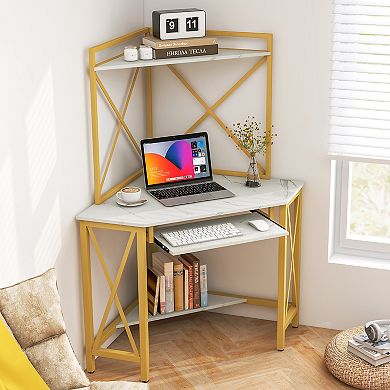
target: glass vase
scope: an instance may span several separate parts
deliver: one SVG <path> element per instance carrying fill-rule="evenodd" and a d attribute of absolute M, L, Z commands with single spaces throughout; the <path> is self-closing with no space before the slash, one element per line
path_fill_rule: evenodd
<path fill-rule="evenodd" d="M 255 153 L 251 153 L 250 158 L 249 165 L 246 178 L 246 182 L 245 185 L 252 188 L 254 187 L 258 187 L 261 185 L 260 180 L 257 162 Z"/>

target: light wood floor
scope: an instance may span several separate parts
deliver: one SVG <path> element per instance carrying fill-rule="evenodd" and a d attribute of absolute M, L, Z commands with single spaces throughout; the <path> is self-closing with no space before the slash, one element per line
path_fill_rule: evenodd
<path fill-rule="evenodd" d="M 194 314 L 167 320 L 150 323 L 150 389 L 281 389 L 350 389 L 330 375 L 323 363 L 323 354 L 326 344 L 337 331 L 313 327 L 301 326 L 297 329 L 288 328 L 286 339 L 286 348 L 282 353 L 275 350 L 276 322 L 213 313 Z M 96 372 L 88 375 L 91 380 L 139 380 L 139 366 L 131 363 L 98 358 L 96 362 Z M 111 346 L 115 348 L 128 350 L 128 342 L 124 332 Z M 133 332 L 137 335 L 135 326 Z"/>

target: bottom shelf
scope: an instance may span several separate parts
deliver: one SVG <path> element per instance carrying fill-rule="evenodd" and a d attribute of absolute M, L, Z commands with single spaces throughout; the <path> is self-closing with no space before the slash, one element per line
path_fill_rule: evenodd
<path fill-rule="evenodd" d="M 247 299 L 222 296 L 220 295 L 208 294 L 208 307 L 203 307 L 181 311 L 177 311 L 165 314 L 159 314 L 159 313 L 155 316 L 149 315 L 148 321 L 150 322 L 189 314 L 198 312 L 205 311 L 238 304 L 245 303 Z M 132 311 L 128 313 L 126 317 L 128 322 L 129 326 L 139 324 L 138 304 Z M 123 323 L 117 324 L 117 328 L 122 328 L 124 327 Z"/>

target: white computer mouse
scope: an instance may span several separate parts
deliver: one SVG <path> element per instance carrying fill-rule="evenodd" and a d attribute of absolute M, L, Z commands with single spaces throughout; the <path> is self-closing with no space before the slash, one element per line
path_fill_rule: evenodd
<path fill-rule="evenodd" d="M 249 224 L 258 230 L 262 232 L 269 230 L 269 226 L 267 222 L 264 220 L 251 220 L 253 221 L 248 221 Z"/>

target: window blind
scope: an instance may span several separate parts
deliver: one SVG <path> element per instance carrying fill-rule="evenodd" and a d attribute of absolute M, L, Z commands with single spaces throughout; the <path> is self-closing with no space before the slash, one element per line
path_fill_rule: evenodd
<path fill-rule="evenodd" d="M 337 158 L 360 159 L 390 160 L 390 0 L 334 0 L 334 23 L 331 85 L 329 154 Z"/>

